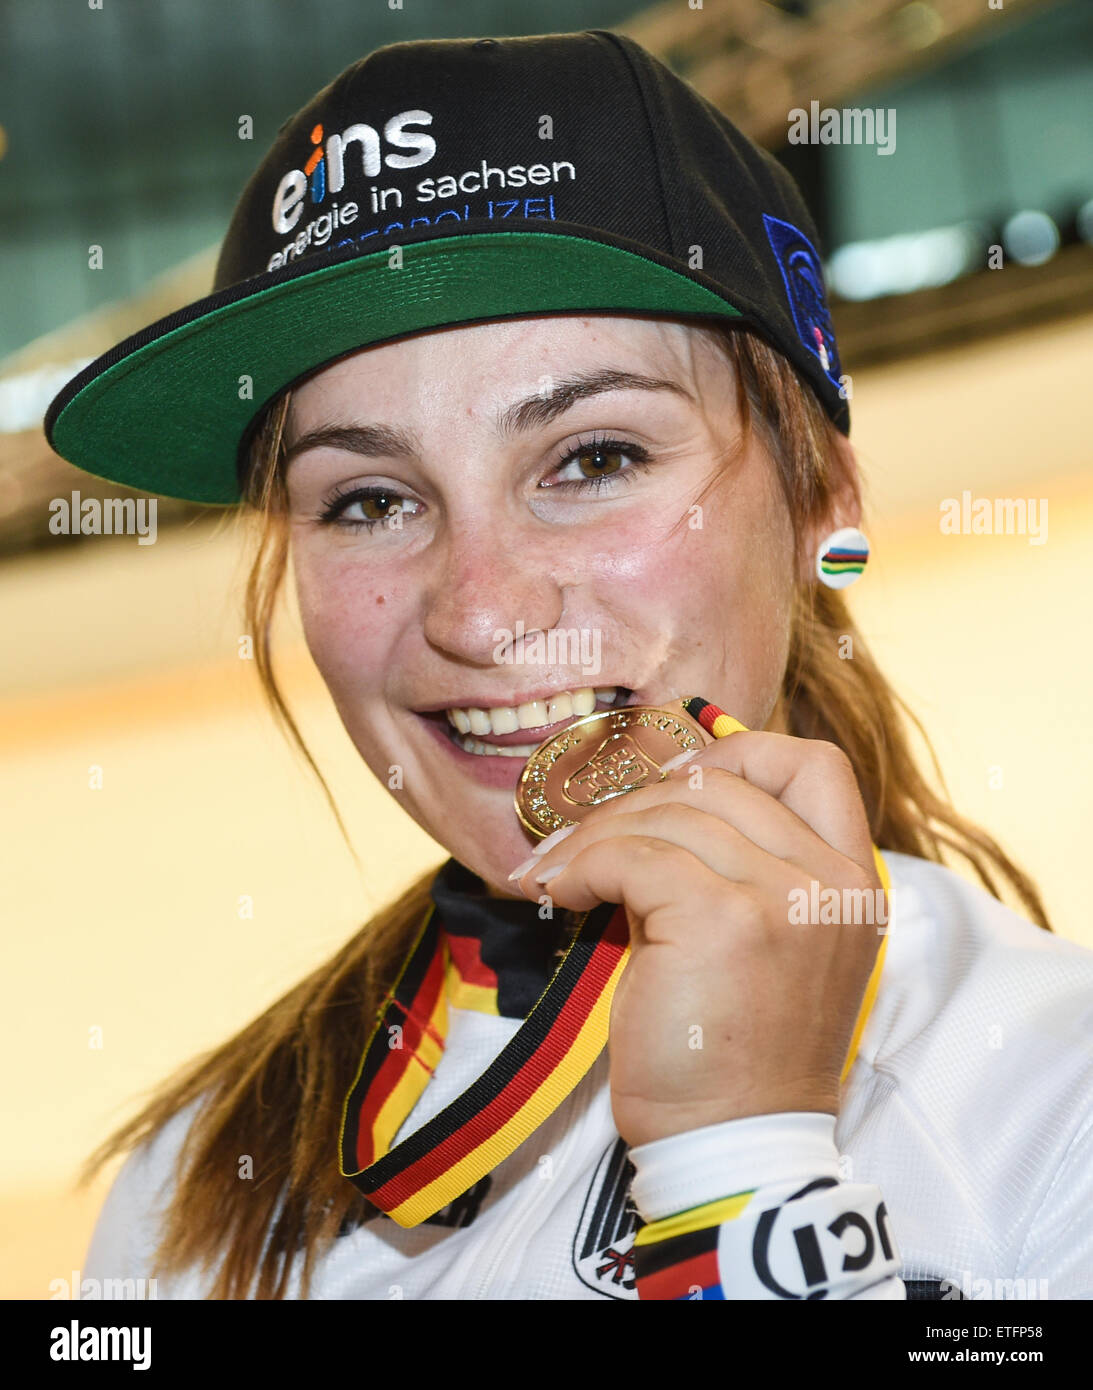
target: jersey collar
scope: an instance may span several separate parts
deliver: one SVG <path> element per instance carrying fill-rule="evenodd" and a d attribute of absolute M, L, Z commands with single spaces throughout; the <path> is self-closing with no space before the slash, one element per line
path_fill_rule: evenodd
<path fill-rule="evenodd" d="M 452 1005 L 511 1018 L 525 1019 L 551 979 L 567 939 L 573 916 L 564 909 L 556 909 L 551 917 L 541 917 L 538 902 L 491 897 L 483 880 L 459 862 L 451 858 L 440 868 L 429 890 L 447 941 L 451 959 L 448 990 Z"/>

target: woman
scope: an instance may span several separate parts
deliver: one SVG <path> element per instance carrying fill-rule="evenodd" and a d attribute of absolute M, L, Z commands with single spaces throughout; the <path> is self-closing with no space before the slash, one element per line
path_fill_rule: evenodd
<path fill-rule="evenodd" d="M 263 526 L 247 603 L 267 692 L 295 735 L 272 674 L 269 617 L 291 561 L 310 650 L 362 760 L 451 857 L 237 1037 L 193 1065 L 94 1157 L 135 1149 L 106 1201 L 87 1264 L 100 1277 L 158 1277 L 160 1297 L 481 1298 L 882 1298 L 1023 1296 L 1093 1295 L 1088 1010 L 1093 954 L 1051 935 L 1035 889 L 995 843 L 931 793 L 911 759 L 894 696 L 870 659 L 838 592 L 866 558 L 846 399 L 809 215 L 787 175 L 661 64 L 618 35 L 592 33 L 517 40 L 411 43 L 380 50 L 345 71 L 287 123 L 241 197 L 220 258 L 214 294 L 115 349 L 65 387 L 46 420 L 58 452 L 117 481 L 221 505 L 243 497 Z M 623 728 L 628 708 L 697 714 L 703 703 L 709 741 L 682 736 L 683 759 L 658 756 L 631 790 L 606 763 L 581 772 L 616 784 L 537 845 L 512 800 L 528 758 L 593 711 Z M 939 864 L 943 843 L 973 863 L 989 894 Z M 996 874 L 1017 890 L 1032 923 L 996 900 Z"/>

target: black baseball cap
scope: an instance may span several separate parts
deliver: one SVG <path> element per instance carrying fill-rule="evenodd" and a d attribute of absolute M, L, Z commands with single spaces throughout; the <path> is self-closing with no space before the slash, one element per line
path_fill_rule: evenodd
<path fill-rule="evenodd" d="M 125 339 L 74 376 L 50 403 L 43 425 L 55 452 L 90 473 L 139 490 L 210 504 L 237 503 L 251 438 L 265 408 L 286 387 L 317 369 L 364 347 L 447 326 L 549 313 L 610 311 L 727 322 L 756 330 L 793 363 L 839 429 L 849 432 L 849 414 L 812 220 L 789 173 L 672 71 L 624 35 L 598 31 L 498 39 L 414 41 L 386 46 L 355 62 L 287 120 L 240 196 L 219 255 L 212 293 Z"/>

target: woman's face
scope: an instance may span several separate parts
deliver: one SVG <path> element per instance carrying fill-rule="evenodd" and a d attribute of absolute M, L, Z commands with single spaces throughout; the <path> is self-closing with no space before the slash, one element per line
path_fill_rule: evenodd
<path fill-rule="evenodd" d="M 353 742 L 368 766 L 424 829 L 496 890 L 510 894 L 507 875 L 533 845 L 516 817 L 512 795 L 528 751 L 566 720 L 614 698 L 649 706 L 699 693 L 753 728 L 781 728 L 780 688 L 786 659 L 795 568 L 791 523 L 772 462 L 756 439 L 742 452 L 732 372 L 707 331 L 664 321 L 590 315 L 516 320 L 440 331 L 362 351 L 316 374 L 294 391 L 287 432 L 294 568 L 306 639 Z"/>

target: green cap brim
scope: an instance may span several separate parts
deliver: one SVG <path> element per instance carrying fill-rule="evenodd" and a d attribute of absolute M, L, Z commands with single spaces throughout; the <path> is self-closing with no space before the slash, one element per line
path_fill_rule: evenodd
<path fill-rule="evenodd" d="M 237 469 L 241 448 L 258 413 L 291 382 L 351 352 L 421 331 L 466 323 L 562 312 L 639 312 L 686 317 L 740 318 L 742 313 L 712 291 L 675 270 L 615 245 L 556 233 L 498 232 L 429 240 L 400 248 L 401 268 L 394 247 L 302 273 L 223 304 L 224 294 L 209 296 L 209 310 L 174 328 L 166 318 L 163 332 L 135 346 L 108 365 L 93 363 L 60 393 L 46 418 L 47 437 L 58 454 L 85 471 L 134 489 L 207 504 L 228 505 L 241 500 Z"/>

